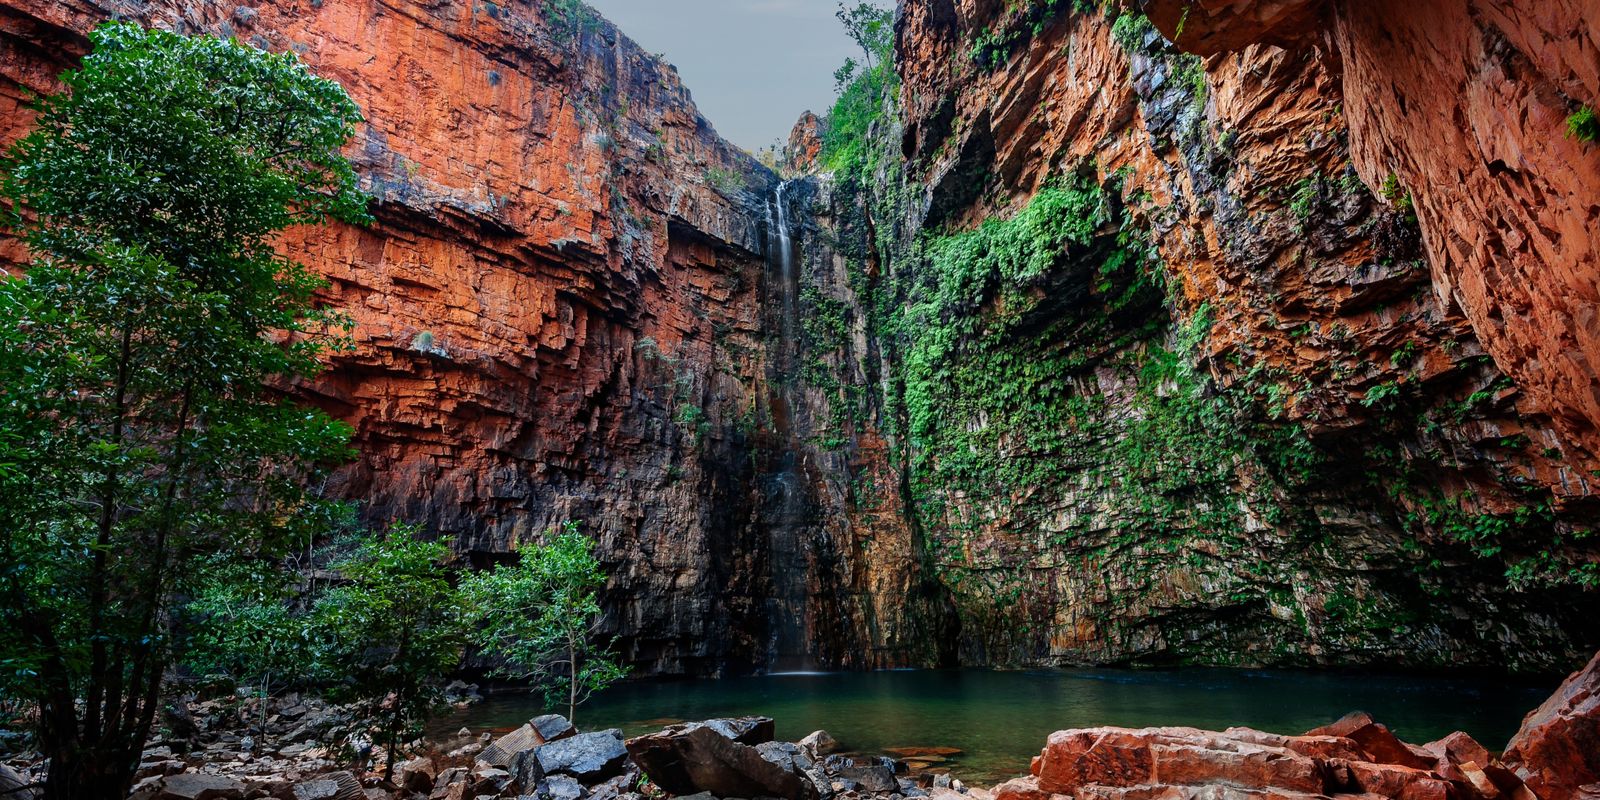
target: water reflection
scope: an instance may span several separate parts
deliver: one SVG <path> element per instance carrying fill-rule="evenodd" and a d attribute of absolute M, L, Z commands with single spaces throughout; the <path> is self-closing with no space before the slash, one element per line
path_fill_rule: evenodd
<path fill-rule="evenodd" d="M 621 727 L 630 735 L 656 729 L 669 721 L 758 713 L 776 718 L 779 737 L 792 740 L 824 728 L 847 747 L 867 753 L 898 746 L 953 746 L 964 750 L 948 764 L 958 776 L 980 783 L 1023 773 L 1050 731 L 1073 727 L 1182 725 L 1218 729 L 1239 725 L 1286 733 L 1299 733 L 1355 710 L 1368 710 L 1404 738 L 1421 743 L 1458 729 L 1466 731 L 1492 749 L 1500 748 L 1515 731 L 1523 715 L 1544 699 L 1556 683 L 1530 685 L 1491 680 L 1260 670 L 1193 669 L 1162 671 L 1090 669 L 1051 671 L 893 671 L 866 673 L 799 673 L 709 681 L 636 682 L 616 687 L 579 710 L 581 728 Z M 536 696 L 503 695 L 440 722 L 439 730 L 515 726 L 543 710 Z"/>

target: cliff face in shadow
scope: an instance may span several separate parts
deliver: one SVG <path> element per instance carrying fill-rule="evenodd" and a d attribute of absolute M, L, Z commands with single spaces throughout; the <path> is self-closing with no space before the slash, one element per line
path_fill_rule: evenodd
<path fill-rule="evenodd" d="M 861 351 L 885 353 L 880 373 L 831 372 L 845 408 L 854 392 L 872 397 L 866 432 L 888 431 L 893 490 L 873 498 L 900 503 L 959 619 L 958 654 L 963 663 L 1397 664 L 1564 670 L 1595 646 L 1594 431 L 1585 407 L 1593 377 L 1576 299 L 1593 292 L 1592 237 L 1581 236 L 1596 208 L 1600 148 L 1564 137 L 1564 114 L 1592 96 L 1569 63 L 1592 42 L 1592 21 L 1577 13 L 1458 15 L 1472 31 L 1424 42 L 1420 26 L 1403 44 L 1356 32 L 1367 19 L 1336 4 L 1305 17 L 1269 4 L 1200 3 L 1185 23 L 1181 4 L 1151 3 L 1151 17 L 1117 5 L 930 0 L 902 3 L 897 16 L 898 110 L 872 132 L 874 154 L 852 174 L 834 175 L 829 215 L 842 243 L 864 229 L 866 246 L 840 249 L 867 293 L 816 287 L 866 326 Z M 1479 137 L 1430 113 L 1406 118 L 1407 104 L 1450 104 L 1456 93 L 1395 88 L 1429 73 L 1476 99 Z M 1272 31 L 1215 41 L 1243 19 L 1274 19 Z M 1476 158 L 1481 145 L 1520 154 L 1515 171 Z M 1495 285 L 1471 274 L 1473 266 L 1517 271 Z M 1372 60 L 1396 64 L 1405 77 L 1378 81 Z M 1562 46 L 1534 55 L 1535 43 L 1577 28 Z M 1490 136 L 1489 117 L 1517 123 Z M 1519 323 L 1493 306 L 1521 307 Z M 1514 238 L 1514 259 L 1495 255 Z"/>
<path fill-rule="evenodd" d="M 325 490 L 360 502 L 369 521 L 418 521 L 481 565 L 571 518 L 596 537 L 609 573 L 605 624 L 640 673 L 716 674 L 766 668 L 1105 663 L 1348 664 L 1564 669 L 1596 641 L 1595 489 L 1594 246 L 1600 148 L 1563 136 L 1564 115 L 1596 100 L 1593 20 L 1561 2 L 1519 14 L 1477 3 L 1151 2 L 1145 10 L 1060 1 L 905 0 L 896 18 L 899 87 L 854 171 L 816 174 L 825 121 L 803 118 L 792 148 L 813 173 L 783 180 L 715 135 L 673 70 L 576 2 L 523 0 L 503 4 L 288 0 L 252 6 L 170 0 L 0 0 L 0 142 L 26 130 L 25 90 L 49 90 L 87 45 L 83 33 L 110 15 L 297 52 L 316 72 L 341 81 L 369 118 L 350 151 L 375 199 L 376 226 L 294 232 L 283 246 L 330 279 L 326 299 L 355 316 L 357 347 L 298 393 L 355 425 L 360 454 Z M 18 267 L 27 254 L 0 237 L 0 260 Z"/>
<path fill-rule="evenodd" d="M 775 615 L 767 472 L 757 466 L 782 447 L 766 432 L 769 409 L 769 211 L 776 176 L 716 135 L 671 67 L 645 52 L 586 7 L 573 3 L 278 2 L 249 6 L 227 3 L 18 0 L 0 5 L 4 53 L 0 69 L 0 139 L 10 141 L 27 128 L 24 90 L 49 90 L 86 46 L 85 31 L 113 14 L 184 32 L 229 35 L 265 49 L 296 51 L 316 72 L 342 82 L 368 118 L 350 152 L 375 200 L 376 226 L 296 232 L 283 246 L 330 279 L 326 299 L 355 316 L 357 348 L 300 393 L 355 426 L 360 459 L 334 475 L 327 492 L 360 500 L 367 519 L 418 521 L 481 564 L 564 520 L 577 519 L 597 538 L 612 581 L 606 592 L 607 626 L 621 634 L 620 653 L 644 672 L 705 673 L 756 668 L 768 658 Z M 778 576 L 805 596 L 832 596 L 817 573 L 793 573 L 795 552 L 781 552 Z M 856 630 L 817 611 L 835 653 L 854 652 Z M 8 240 L 0 254 L 16 265 L 27 256 Z M 788 507 L 812 504 L 802 487 Z"/>

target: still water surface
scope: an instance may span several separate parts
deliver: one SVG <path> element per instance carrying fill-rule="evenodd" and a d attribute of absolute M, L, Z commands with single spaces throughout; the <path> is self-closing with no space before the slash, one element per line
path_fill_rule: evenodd
<path fill-rule="evenodd" d="M 969 670 L 769 675 L 718 680 L 629 682 L 613 688 L 579 709 L 579 727 L 585 731 L 620 726 L 630 737 L 676 721 L 754 714 L 774 717 L 779 738 L 792 741 L 816 729 L 826 729 L 849 750 L 868 753 L 899 746 L 952 746 L 963 750 L 947 764 L 958 777 L 983 784 L 1023 773 L 1051 731 L 1074 727 L 1184 725 L 1217 730 L 1239 725 L 1281 733 L 1300 733 L 1357 709 L 1368 711 L 1408 741 L 1422 743 L 1455 730 L 1465 730 L 1493 750 L 1503 747 L 1526 713 L 1543 701 L 1556 684 L 1509 684 L 1505 681 L 1265 670 L 1190 669 L 1145 671 L 1085 669 L 1015 672 Z M 438 722 L 437 730 L 511 728 L 546 710 L 538 696 L 504 693 Z"/>

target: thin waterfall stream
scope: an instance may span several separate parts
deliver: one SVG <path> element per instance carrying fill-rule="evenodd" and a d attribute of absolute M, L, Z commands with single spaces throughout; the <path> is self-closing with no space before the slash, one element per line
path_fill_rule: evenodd
<path fill-rule="evenodd" d="M 769 236 L 769 265 L 776 268 L 770 293 L 776 300 L 775 368 L 770 376 L 773 444 L 778 450 L 770 454 L 768 471 L 762 480 L 763 502 L 761 517 L 768 539 L 771 594 L 767 602 L 768 635 L 766 664 L 771 672 L 802 671 L 814 668 L 806 622 L 810 566 L 806 543 L 811 514 L 793 417 L 799 405 L 799 287 L 790 210 L 789 180 L 779 184 L 768 206 Z"/>

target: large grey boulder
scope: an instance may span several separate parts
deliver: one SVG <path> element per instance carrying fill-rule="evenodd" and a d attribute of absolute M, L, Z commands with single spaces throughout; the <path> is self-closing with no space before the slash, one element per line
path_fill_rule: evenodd
<path fill-rule="evenodd" d="M 9 800 L 31 800 L 41 794 L 32 786 L 32 782 L 24 775 L 7 765 L 0 764 L 0 796 Z"/>
<path fill-rule="evenodd" d="M 787 800 L 819 800 L 818 786 L 797 765 L 796 757 L 806 758 L 798 747 L 768 748 L 770 759 L 754 746 L 739 741 L 740 737 L 750 740 L 771 739 L 770 725 L 691 723 L 628 740 L 627 750 L 651 781 L 671 794 L 682 796 L 705 792 L 724 798 L 746 798 L 769 797 Z"/>
<path fill-rule="evenodd" d="M 221 776 L 198 773 L 186 773 L 164 777 L 156 796 L 157 800 L 240 800 L 244 795 L 246 786 L 239 781 Z"/>
<path fill-rule="evenodd" d="M 840 767 L 833 772 L 834 776 L 851 788 L 865 792 L 876 793 L 898 791 L 899 786 L 892 767 L 882 764 L 865 765 Z"/>
<path fill-rule="evenodd" d="M 766 760 L 786 769 L 799 776 L 813 787 L 820 800 L 828 800 L 833 794 L 831 781 L 821 767 L 804 747 L 794 743 L 773 741 L 757 745 L 755 749 Z"/>
<path fill-rule="evenodd" d="M 538 716 L 520 727 L 500 737 L 478 754 L 476 759 L 493 767 L 510 769 L 514 760 L 519 753 L 534 750 L 544 744 L 573 737 L 578 732 L 564 716 L 553 714 Z"/>
<path fill-rule="evenodd" d="M 512 782 L 525 794 L 530 795 L 534 793 L 540 780 L 544 775 L 535 750 L 526 750 L 516 755 L 513 759 L 508 770 L 511 774 Z"/>
<path fill-rule="evenodd" d="M 547 743 L 539 747 L 535 752 L 541 772 L 545 775 L 570 775 L 587 784 L 597 783 L 621 773 L 628 756 L 620 730 L 609 730 L 601 732 L 572 736 Z"/>
<path fill-rule="evenodd" d="M 577 730 L 567 718 L 558 714 L 547 714 L 535 718 L 528 723 L 540 737 L 541 742 L 549 742 L 570 737 L 577 734 Z"/>
<path fill-rule="evenodd" d="M 341 771 L 322 775 L 295 783 L 291 791 L 294 800 L 365 800 L 365 792 L 360 782 L 351 772 Z"/>

